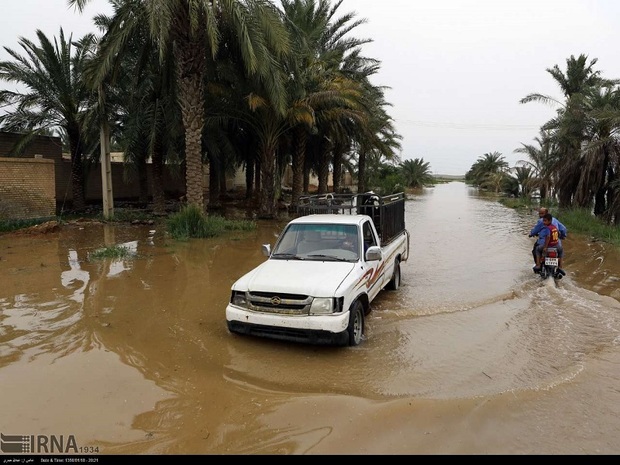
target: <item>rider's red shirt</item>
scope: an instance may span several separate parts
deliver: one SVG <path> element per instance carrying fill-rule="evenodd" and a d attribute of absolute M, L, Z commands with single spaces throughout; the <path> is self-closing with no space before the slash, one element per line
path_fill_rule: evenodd
<path fill-rule="evenodd" d="M 559 241 L 559 231 L 558 229 L 555 225 L 551 224 L 550 225 L 546 227 L 549 229 L 549 235 L 550 239 L 549 240 L 548 247 L 554 247 L 558 245 Z"/>

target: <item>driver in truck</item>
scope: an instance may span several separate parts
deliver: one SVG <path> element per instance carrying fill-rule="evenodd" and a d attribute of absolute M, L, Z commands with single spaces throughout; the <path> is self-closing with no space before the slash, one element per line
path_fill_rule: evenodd
<path fill-rule="evenodd" d="M 358 252 L 358 241 L 357 236 L 354 232 L 347 231 L 344 238 L 342 242 L 342 247 L 346 250 L 348 250 L 357 254 Z"/>

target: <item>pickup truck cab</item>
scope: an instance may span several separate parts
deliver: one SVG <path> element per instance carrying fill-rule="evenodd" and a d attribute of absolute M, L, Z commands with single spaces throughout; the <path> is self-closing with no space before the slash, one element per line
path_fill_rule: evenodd
<path fill-rule="evenodd" d="M 233 284 L 230 301 L 226 309 L 226 320 L 230 332 L 308 343 L 357 346 L 362 341 L 365 330 L 365 318 L 371 311 L 371 302 L 383 288 L 398 289 L 401 279 L 400 264 L 409 257 L 409 235 L 405 229 L 393 234 L 388 242 L 383 242 L 371 215 L 356 213 L 360 209 L 346 207 L 346 213 L 341 206 L 329 213 L 312 213 L 294 219 L 287 224 L 272 250 L 269 244 L 263 245 L 263 253 L 268 257 L 266 261 L 244 275 Z M 376 213 L 380 211 L 381 205 L 376 205 Z"/>

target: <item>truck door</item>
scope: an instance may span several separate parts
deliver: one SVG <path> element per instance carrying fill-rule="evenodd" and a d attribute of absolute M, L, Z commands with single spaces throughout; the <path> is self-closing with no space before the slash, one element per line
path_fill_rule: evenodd
<path fill-rule="evenodd" d="M 365 255 L 367 249 L 372 246 L 378 246 L 379 244 L 377 233 L 370 220 L 363 223 L 362 230 L 364 250 L 364 261 L 367 268 L 372 270 L 372 274 L 370 279 L 371 283 L 367 290 L 369 298 L 371 302 L 384 286 L 385 276 L 385 266 L 384 268 L 385 256 L 379 261 L 374 261 L 366 262 Z"/>
<path fill-rule="evenodd" d="M 369 247 L 378 245 L 376 234 L 370 222 L 366 221 L 363 225 L 363 234 L 364 254 Z"/>

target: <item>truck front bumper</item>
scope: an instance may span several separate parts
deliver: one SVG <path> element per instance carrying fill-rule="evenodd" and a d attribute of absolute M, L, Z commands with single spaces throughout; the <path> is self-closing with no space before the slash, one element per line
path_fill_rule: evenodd
<path fill-rule="evenodd" d="M 226 318 L 229 331 L 236 333 L 304 343 L 346 345 L 349 337 L 347 330 L 349 319 L 349 312 L 327 315 L 285 316 L 254 312 L 229 304 L 226 309 Z"/>

